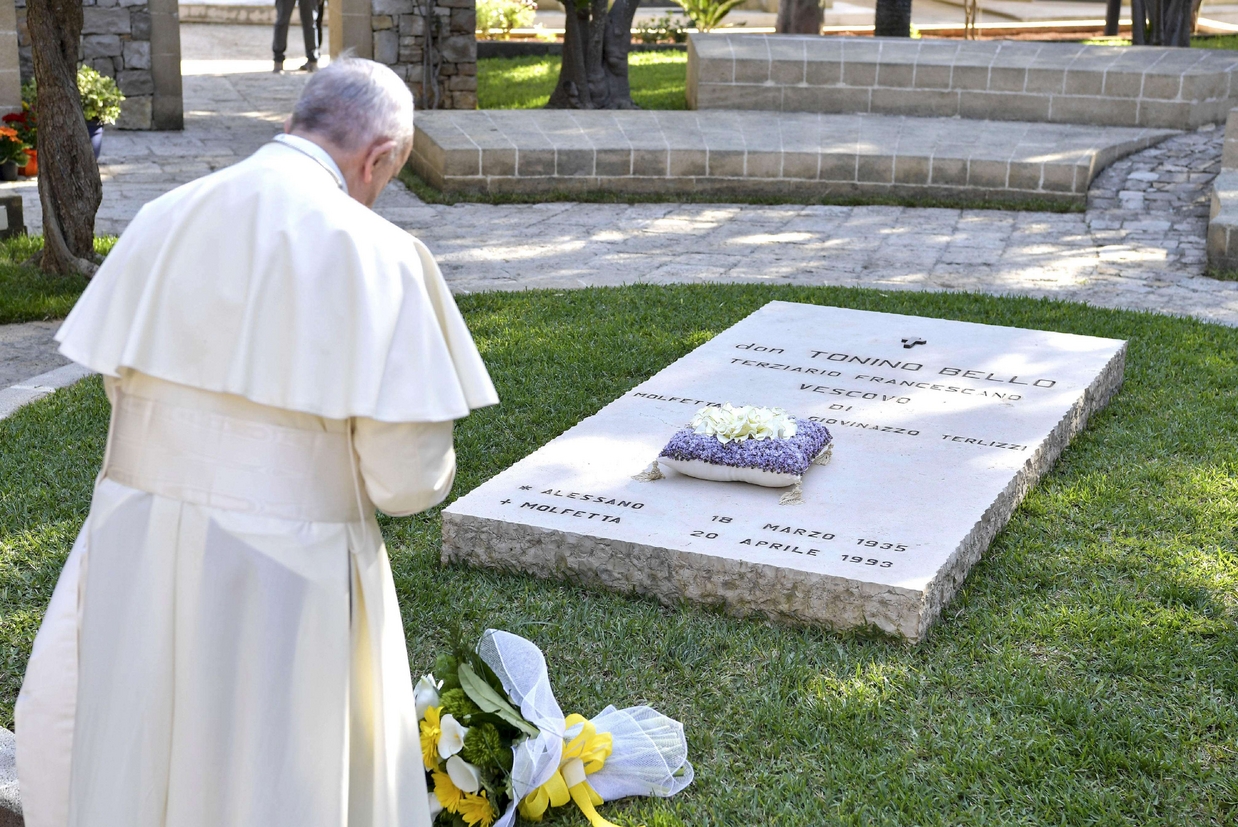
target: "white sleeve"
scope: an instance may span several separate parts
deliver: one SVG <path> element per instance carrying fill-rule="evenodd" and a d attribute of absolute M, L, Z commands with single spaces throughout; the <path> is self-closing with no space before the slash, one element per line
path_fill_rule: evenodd
<path fill-rule="evenodd" d="M 448 494 L 454 480 L 456 465 L 453 444 L 453 422 L 411 423 L 389 423 L 358 417 L 354 422 L 354 445 L 359 458 L 361 476 L 369 497 L 379 510 L 392 516 L 406 516 L 423 511 L 441 502 Z"/>

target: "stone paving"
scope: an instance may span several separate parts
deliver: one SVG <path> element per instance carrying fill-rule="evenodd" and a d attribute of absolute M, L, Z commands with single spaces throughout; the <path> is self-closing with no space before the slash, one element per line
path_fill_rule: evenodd
<path fill-rule="evenodd" d="M 40 321 L 21 324 L 0 325 L 0 390 L 34 376 L 64 365 L 69 361 L 57 353 L 53 336 L 60 324 L 56 321 Z"/>
<path fill-rule="evenodd" d="M 737 282 L 850 285 L 883 289 L 954 290 L 1052 297 L 1098 305 L 1183 315 L 1238 326 L 1238 284 L 1204 277 L 1204 231 L 1211 180 L 1219 168 L 1223 130 L 1204 127 L 1122 160 L 1096 178 L 1086 213 L 1043 213 L 886 207 L 778 206 L 683 204 L 426 205 L 397 183 L 379 199 L 378 212 L 427 241 L 453 287 L 458 292 L 634 283 Z M 185 133 L 108 133 L 104 147 L 105 201 L 98 225 L 100 232 L 119 232 L 147 199 L 246 155 L 274 134 L 305 78 L 251 73 L 186 76 L 187 126 Z M 37 231 L 38 199 L 27 185 L 27 221 Z M 42 365 L 28 369 L 28 377 L 48 369 Z"/>

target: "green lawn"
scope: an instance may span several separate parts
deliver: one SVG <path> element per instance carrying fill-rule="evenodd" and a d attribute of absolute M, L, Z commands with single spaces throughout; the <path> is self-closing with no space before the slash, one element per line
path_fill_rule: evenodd
<path fill-rule="evenodd" d="M 491 58 L 479 60 L 477 66 L 479 107 L 483 109 L 534 108 L 544 107 L 557 82 L 561 59 L 557 56 L 513 58 Z M 629 76 L 633 100 L 645 109 L 685 109 L 686 52 L 663 51 L 659 52 L 632 52 L 629 59 Z"/>
<path fill-rule="evenodd" d="M 1238 50 L 1238 35 L 1200 35 L 1191 37 L 1191 48 L 1199 48 Z M 1132 46 L 1132 40 L 1127 37 L 1102 37 L 1081 41 L 1090 45 L 1105 45 Z"/>
<path fill-rule="evenodd" d="M 78 276 L 63 277 L 48 275 L 34 267 L 23 264 L 42 247 L 42 236 L 22 236 L 0 242 L 0 324 L 62 318 L 67 315 L 85 287 L 88 280 Z M 116 241 L 116 237 L 98 237 L 95 243 L 96 254 L 106 255 Z"/>
<path fill-rule="evenodd" d="M 1221 35 L 1217 36 L 1200 36 L 1192 37 L 1191 42 L 1191 47 L 1217 49 L 1238 50 L 1238 35 Z"/>
<path fill-rule="evenodd" d="M 917 646 L 743 619 L 512 575 L 438 566 L 438 514 L 385 521 L 415 672 L 427 670 L 454 620 L 474 630 L 493 625 L 526 635 L 544 648 L 563 709 L 592 715 L 606 705 L 648 703 L 684 722 L 698 781 L 676 799 L 608 805 L 603 814 L 623 825 L 716 827 L 858 825 L 1234 825 L 1238 814 L 1238 330 L 1186 320 L 1027 299 L 750 286 L 642 287 L 471 295 L 459 299 L 504 401 L 459 424 L 459 496 L 769 300 L 797 300 L 1130 339 L 1126 385 L 1016 513 L 925 643 Z M 0 427 L 0 724 L 11 727 L 11 709 L 32 637 L 63 560 L 86 512 L 107 424 L 107 406 L 98 381 L 89 381 L 30 406 Z M 564 813 L 550 823 L 584 825 L 578 814 Z"/>

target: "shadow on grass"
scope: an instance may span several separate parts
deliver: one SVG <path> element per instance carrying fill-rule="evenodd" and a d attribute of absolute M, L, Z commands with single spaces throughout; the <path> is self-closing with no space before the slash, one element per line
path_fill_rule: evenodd
<path fill-rule="evenodd" d="M 25 263 L 42 248 L 42 236 L 20 236 L 0 242 L 0 324 L 56 319 L 63 318 L 70 311 L 89 281 L 83 276 L 53 276 Z M 114 236 L 95 238 L 95 253 L 105 257 L 117 240 Z"/>
<path fill-rule="evenodd" d="M 678 797 L 607 804 L 604 815 L 623 824 L 809 827 L 824 825 L 1233 824 L 1238 816 L 1238 631 L 1238 330 L 1188 320 L 1040 300 L 826 288 L 712 285 L 477 294 L 459 300 L 504 402 L 462 420 L 456 432 L 460 471 L 453 496 L 460 496 L 770 300 L 789 300 L 1129 339 L 1126 385 L 1026 499 L 924 643 L 916 647 L 812 628 L 796 628 L 514 575 L 438 565 L 439 509 L 413 518 L 384 519 L 415 676 L 427 670 L 456 622 L 475 632 L 492 625 L 526 635 L 544 649 L 563 709 L 592 715 L 606 705 L 650 704 L 684 722 L 698 781 Z M 8 726 L 21 672 L 57 571 L 88 508 L 91 482 L 101 456 L 108 406 L 93 379 L 33 405 L 0 425 L 0 722 Z M 550 824 L 579 824 L 579 815 L 562 812 Z"/>

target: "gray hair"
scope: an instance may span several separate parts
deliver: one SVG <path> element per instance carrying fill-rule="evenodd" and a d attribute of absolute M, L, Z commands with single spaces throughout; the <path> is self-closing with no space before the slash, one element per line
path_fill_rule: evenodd
<path fill-rule="evenodd" d="M 402 148 L 412 143 L 413 134 L 413 100 L 410 90 L 392 70 L 384 65 L 367 59 L 345 56 L 333 61 L 310 78 L 294 107 L 291 119 L 291 128 L 321 135 L 342 148 L 354 150 L 382 139 L 395 140 Z"/>

